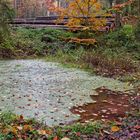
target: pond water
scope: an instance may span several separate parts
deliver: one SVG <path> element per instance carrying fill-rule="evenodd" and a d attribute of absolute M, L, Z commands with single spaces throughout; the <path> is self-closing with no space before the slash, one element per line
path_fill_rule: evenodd
<path fill-rule="evenodd" d="M 115 91 L 123 91 L 128 90 L 133 88 L 133 87 L 114 79 L 91 75 L 88 73 L 80 70 L 69 68 L 63 68 L 60 64 L 51 62 L 46 62 L 43 60 L 1 60 L 0 63 L 0 111 L 11 111 L 17 114 L 21 114 L 28 118 L 32 118 L 33 117 L 39 120 L 43 120 L 46 124 L 50 126 L 67 123 L 79 119 L 80 116 L 72 113 L 70 110 L 73 106 L 81 106 L 88 103 L 94 103 L 94 101 L 91 97 L 91 95 L 96 95 L 97 93 L 95 89 L 105 86 L 108 89 Z"/>

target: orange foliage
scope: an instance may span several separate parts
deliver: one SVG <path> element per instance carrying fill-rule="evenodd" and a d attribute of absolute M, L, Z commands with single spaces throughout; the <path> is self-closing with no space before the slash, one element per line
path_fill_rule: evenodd
<path fill-rule="evenodd" d="M 68 21 L 67 26 L 70 28 L 78 27 L 85 29 L 85 26 L 87 30 L 97 30 L 102 26 L 105 24 L 105 19 L 101 18 L 100 19 L 98 18 L 97 20 L 96 16 L 101 15 L 103 15 L 102 7 L 100 3 L 95 0 L 66 0 L 67 4 L 67 7 L 64 8 L 56 7 L 51 8 L 51 9 L 54 13 L 54 10 L 60 17 L 58 22 L 60 22 L 64 20 L 64 17 L 68 17 Z"/>
<path fill-rule="evenodd" d="M 96 42 L 96 41 L 93 37 L 93 39 L 88 38 L 90 39 L 82 39 L 76 38 L 72 38 L 69 42 L 80 44 L 86 45 L 86 46 L 95 44 Z"/>
<path fill-rule="evenodd" d="M 112 9 L 116 11 L 119 11 L 125 7 L 130 5 L 135 1 L 133 0 L 128 0 L 128 1 L 121 4 L 119 4 L 115 5 Z"/>

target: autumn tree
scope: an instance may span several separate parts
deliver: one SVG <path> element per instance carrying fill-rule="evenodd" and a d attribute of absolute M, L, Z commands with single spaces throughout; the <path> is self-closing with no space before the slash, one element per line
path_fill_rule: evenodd
<path fill-rule="evenodd" d="M 121 13 L 125 7 L 126 8 L 128 6 L 130 6 L 133 2 L 135 0 L 127 0 L 126 2 L 122 2 L 122 0 L 116 0 L 116 4 L 113 8 L 114 11 L 115 9 L 116 14 L 116 18 L 115 23 L 116 21 L 116 26 L 118 29 L 121 25 Z"/>
<path fill-rule="evenodd" d="M 67 26 L 71 28 L 78 27 L 79 27 L 83 29 L 92 30 L 97 30 L 102 26 L 103 26 L 105 22 L 102 18 L 98 18 L 98 20 L 96 17 L 103 14 L 102 7 L 100 3 L 96 0 L 67 0 L 65 1 L 69 4 L 66 5 L 68 6 L 63 8 L 57 7 L 56 6 L 54 10 L 52 7 L 52 11 L 55 11 L 60 17 L 59 21 L 60 20 L 61 21 L 66 17 L 68 17 L 68 21 Z"/>

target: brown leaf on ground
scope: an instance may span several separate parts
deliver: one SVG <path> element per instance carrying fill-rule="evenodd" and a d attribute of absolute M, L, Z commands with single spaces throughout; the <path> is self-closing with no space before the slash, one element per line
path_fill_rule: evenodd
<path fill-rule="evenodd" d="M 59 140 L 58 136 L 56 136 L 52 139 L 55 140 Z"/>
<path fill-rule="evenodd" d="M 116 132 L 120 130 L 121 129 L 117 126 L 112 126 L 111 129 L 112 132 Z"/>
<path fill-rule="evenodd" d="M 33 130 L 32 126 L 28 125 L 24 125 L 23 128 L 24 131 L 32 131 Z"/>

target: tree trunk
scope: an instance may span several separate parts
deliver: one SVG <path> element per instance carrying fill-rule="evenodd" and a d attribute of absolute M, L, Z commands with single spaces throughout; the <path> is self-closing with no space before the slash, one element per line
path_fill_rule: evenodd
<path fill-rule="evenodd" d="M 113 3 L 113 0 L 109 0 L 110 7 L 112 7 Z"/>
<path fill-rule="evenodd" d="M 116 12 L 116 19 L 115 20 L 116 28 L 120 28 L 121 26 L 121 14 L 118 12 Z M 121 4 L 121 0 L 116 0 L 116 4 Z"/>

